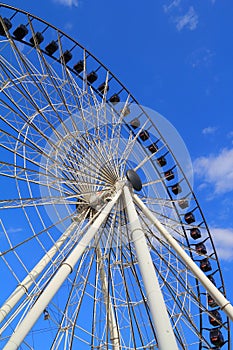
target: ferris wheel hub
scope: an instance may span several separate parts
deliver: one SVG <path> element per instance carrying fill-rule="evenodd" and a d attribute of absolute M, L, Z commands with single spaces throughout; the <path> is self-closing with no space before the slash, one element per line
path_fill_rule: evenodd
<path fill-rule="evenodd" d="M 128 171 L 127 169 L 126 176 L 128 180 L 136 191 L 141 191 L 142 187 L 142 182 L 139 176 L 134 170 L 130 169 Z"/>

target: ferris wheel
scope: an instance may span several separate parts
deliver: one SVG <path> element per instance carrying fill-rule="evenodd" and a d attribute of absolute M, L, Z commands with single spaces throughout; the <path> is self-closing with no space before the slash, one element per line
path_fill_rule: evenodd
<path fill-rule="evenodd" d="M 1 274 L 0 345 L 3 350 L 30 349 L 158 349 L 162 350 L 179 349 L 230 349 L 230 321 L 233 317 L 233 308 L 226 298 L 221 270 L 212 238 L 200 207 L 192 190 L 191 167 L 186 149 L 174 128 L 157 113 L 141 106 L 117 78 L 97 59 L 76 41 L 57 28 L 31 14 L 1 3 L 0 28 L 1 96 L 0 171 L 1 187 L 0 210 L 0 270 Z M 176 147 L 182 147 L 182 156 L 177 152 Z"/>

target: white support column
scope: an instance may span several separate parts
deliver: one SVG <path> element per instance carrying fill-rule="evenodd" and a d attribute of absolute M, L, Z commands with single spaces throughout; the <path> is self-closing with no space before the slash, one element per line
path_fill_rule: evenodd
<path fill-rule="evenodd" d="M 110 334 L 112 345 L 112 349 L 115 350 L 120 350 L 120 343 L 118 329 L 116 320 L 112 303 L 110 296 L 108 293 L 108 283 L 106 274 L 104 268 L 103 263 L 103 259 L 102 255 L 101 250 L 98 246 L 97 249 L 97 254 L 98 264 L 100 272 L 101 283 L 104 296 L 104 300 L 106 309 L 106 312 L 108 316 L 108 320 L 109 324 Z"/>
<path fill-rule="evenodd" d="M 196 264 L 191 258 L 182 248 L 166 229 L 140 199 L 137 195 L 134 194 L 134 199 L 137 204 L 150 221 L 152 222 L 161 234 L 165 239 L 173 248 L 176 252 L 181 258 L 189 270 L 191 270 L 193 274 L 200 282 L 214 299 L 220 307 L 233 322 L 233 307 L 230 303 L 208 278 L 200 268 Z"/>
<path fill-rule="evenodd" d="M 155 327 L 158 344 L 158 348 L 161 350 L 178 350 L 178 348 L 173 330 L 170 321 L 167 310 L 157 277 L 151 256 L 149 251 L 144 233 L 135 208 L 129 188 L 126 186 L 124 189 L 125 204 L 131 229 L 132 239 L 134 243 L 136 251 L 139 266 L 146 292 L 147 297 L 153 321 Z"/>
<path fill-rule="evenodd" d="M 80 257 L 83 253 L 108 215 L 119 198 L 120 194 L 121 196 L 122 189 L 119 189 L 118 191 L 109 203 L 104 207 L 102 211 L 83 237 L 71 253 L 62 264 L 52 279 L 47 286 L 28 313 L 16 329 L 7 344 L 5 345 L 4 350 L 17 350 L 20 345 L 38 319 L 54 296 L 57 292 L 73 269 Z"/>
<path fill-rule="evenodd" d="M 38 277 L 44 269 L 49 263 L 70 235 L 76 225 L 77 225 L 74 221 L 67 229 L 60 238 L 56 241 L 54 245 L 46 254 L 29 273 L 24 279 L 17 287 L 7 300 L 2 306 L 0 310 L 0 321 L 1 323 L 4 319 L 10 312 L 28 290 Z M 0 332 L 1 335 L 1 329 Z"/>

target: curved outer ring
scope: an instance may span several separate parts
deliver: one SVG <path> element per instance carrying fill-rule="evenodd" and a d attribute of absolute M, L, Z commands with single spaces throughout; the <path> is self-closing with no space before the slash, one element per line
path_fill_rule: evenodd
<path fill-rule="evenodd" d="M 109 71 L 105 65 L 79 43 L 61 30 L 55 26 L 40 18 L 35 16 L 28 12 L 0 2 L 0 8 L 2 7 L 11 10 L 16 13 L 12 16 L 13 18 L 15 14 L 20 13 L 32 19 L 36 20 L 45 25 L 49 28 L 49 27 L 56 31 L 69 40 L 76 46 L 77 46 L 84 51 L 86 55 L 91 57 L 100 67 L 104 69 L 119 86 L 124 91 L 130 96 L 132 102 L 134 102 L 141 110 L 144 115 L 148 118 L 155 129 L 159 135 L 161 139 L 166 146 L 173 159 L 175 166 L 178 167 L 190 191 L 192 198 L 195 202 L 195 207 L 199 212 L 202 219 L 202 223 L 205 228 L 213 250 L 213 254 L 216 260 L 217 268 L 221 282 L 220 288 L 225 295 L 225 288 L 222 273 L 213 240 L 212 238 L 203 213 L 200 207 L 196 197 L 186 176 L 179 164 L 173 152 L 150 117 L 139 103 L 131 94 L 129 91 L 119 80 L 113 73 Z M 173 203 L 174 209 L 178 217 L 184 233 L 188 247 L 191 248 L 191 244 L 190 242 L 180 214 L 177 206 Z M 229 319 L 227 319 L 228 335 L 228 350 L 230 350 L 230 328 Z M 166 184 L 164 179 L 161 179 L 169 197 L 172 200 L 174 200 Z M 202 316 L 201 315 L 202 311 L 200 309 L 200 330 L 202 334 L 203 326 Z M 67 64 L 67 68 L 77 75 L 78 78 L 83 78 L 78 74 L 71 68 Z M 32 46 L 32 44 L 28 41 L 21 40 L 21 42 L 27 45 Z M 152 161 L 155 171 L 161 176 L 154 162 Z M 101 95 L 99 91 L 92 86 L 92 88 L 97 94 Z M 198 298 L 201 294 L 199 287 L 197 286 Z M 199 349 L 204 349 L 200 340 Z M 149 152 L 144 148 L 145 153 L 149 156 Z M 190 249 L 190 255 L 193 260 L 193 255 Z M 47 55 L 46 51 L 41 49 L 42 52 Z M 54 57 L 51 57 L 55 60 L 59 62 L 59 60 Z M 108 100 L 107 103 L 111 103 Z"/>

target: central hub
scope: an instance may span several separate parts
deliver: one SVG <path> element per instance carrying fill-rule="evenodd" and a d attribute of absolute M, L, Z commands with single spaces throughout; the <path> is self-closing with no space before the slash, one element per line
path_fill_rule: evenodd
<path fill-rule="evenodd" d="M 133 188 L 137 191 L 141 191 L 142 187 L 142 183 L 141 180 L 139 176 L 134 170 L 130 169 L 128 171 L 127 169 L 126 176 L 128 180 L 131 184 Z"/>
<path fill-rule="evenodd" d="M 105 201 L 105 199 L 102 192 L 95 192 L 91 194 L 89 200 L 89 206 L 93 209 L 97 211 L 104 205 Z"/>

